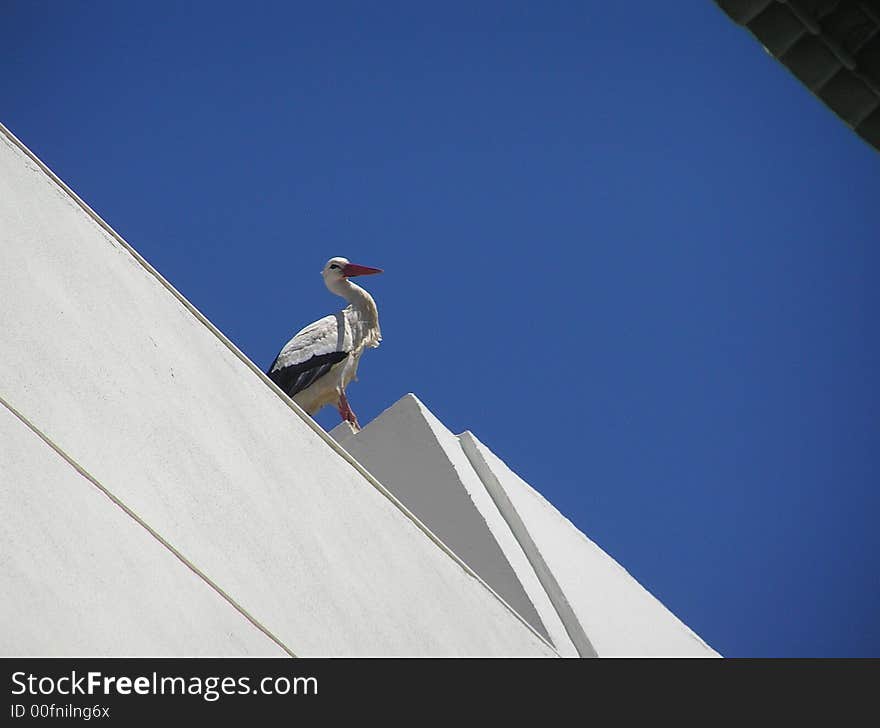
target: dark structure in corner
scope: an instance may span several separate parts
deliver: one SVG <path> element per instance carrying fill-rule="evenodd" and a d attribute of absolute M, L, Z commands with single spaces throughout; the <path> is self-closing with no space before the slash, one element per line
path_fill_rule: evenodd
<path fill-rule="evenodd" d="M 880 151 L 880 0 L 715 0 L 731 19 L 748 29 L 776 59 L 782 63 L 849 126 L 875 149 Z"/>

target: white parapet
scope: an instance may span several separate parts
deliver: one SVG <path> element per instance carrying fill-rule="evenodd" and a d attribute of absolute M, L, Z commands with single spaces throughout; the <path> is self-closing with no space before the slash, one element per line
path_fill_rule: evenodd
<path fill-rule="evenodd" d="M 557 652 L 492 590 L 285 397 L 257 369 L 7 131 L 0 126 L 0 332 L 0 395 L 3 457 L 0 466 L 0 591 L 4 592 L 0 644 L 3 654 L 107 654 L 496 655 L 557 656 Z"/>
<path fill-rule="evenodd" d="M 550 577 L 544 582 L 565 623 L 569 618 L 576 620 L 599 656 L 718 656 L 709 646 L 631 576 L 623 567 L 578 529 L 536 490 L 523 480 L 468 431 L 460 437 L 464 449 L 493 498 L 539 571 L 545 571 Z"/>
<path fill-rule="evenodd" d="M 331 431 L 341 444 L 372 472 L 542 634 L 548 637 L 563 656 L 717 656 L 717 654 L 619 565 L 469 432 L 455 437 L 413 394 L 408 394 L 355 435 L 345 424 Z"/>
<path fill-rule="evenodd" d="M 471 567 L 501 596 L 542 634 L 548 637 L 562 656 L 577 656 L 578 652 L 516 537 L 468 460 L 457 438 L 412 394 L 407 394 L 355 435 L 344 422 L 330 433 Z"/>

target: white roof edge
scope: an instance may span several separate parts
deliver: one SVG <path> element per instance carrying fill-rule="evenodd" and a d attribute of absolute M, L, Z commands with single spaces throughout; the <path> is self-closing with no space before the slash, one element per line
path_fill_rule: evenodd
<path fill-rule="evenodd" d="M 597 652 L 576 615 L 565 594 L 540 552 L 529 532 L 499 481 L 479 451 L 478 441 L 469 430 L 458 436 L 465 454 L 522 548 L 559 617 L 568 635 L 581 657 L 598 657 Z"/>
<path fill-rule="evenodd" d="M 708 653 L 699 657 L 721 657 L 721 655 L 687 624 L 636 579 L 622 564 L 596 544 L 567 517 L 530 484 L 519 478 L 525 489 L 535 495 L 570 526 L 571 530 L 580 540 L 598 550 L 621 573 L 668 616 L 686 636 L 695 642 Z M 514 517 L 520 524 L 527 537 L 531 540 L 528 529 L 522 521 L 516 508 L 508 497 L 504 488 L 480 450 L 482 448 L 493 456 L 498 457 L 470 431 L 464 431 L 460 437 L 465 451 L 470 458 L 473 453 L 477 461 L 473 466 L 482 476 L 482 472 L 476 464 L 482 461 L 483 467 L 488 474 L 487 490 L 494 495 L 493 487 L 497 488 L 504 500 L 506 500 Z M 541 562 L 546 564 L 536 545 L 532 542 L 539 555 Z M 511 527 L 515 533 L 519 533 L 511 522 Z M 551 574 L 554 585 L 557 579 Z M 566 597 L 564 605 L 570 605 Z M 580 626 L 580 621 L 575 615 L 575 619 Z M 561 587 L 557 584 L 558 590 L 562 593 Z M 498 510 L 502 510 L 501 503 Z M 695 655 L 681 655 L 690 657 Z M 548 589 L 548 595 L 552 594 Z M 506 515 L 507 511 L 502 511 Z"/>
<path fill-rule="evenodd" d="M 559 657 L 558 650 L 536 630 L 472 569 L 384 486 L 290 398 L 195 306 L 168 281 L 119 234 L 105 221 L 0 121 L 0 133 L 24 154 L 101 228 L 109 235 L 170 293 L 238 359 L 260 379 L 333 450 L 347 462 L 464 571 L 477 581 L 509 611 L 523 625 Z M 412 398 L 421 408 L 425 407 L 414 394 L 408 393 L 403 399 Z"/>

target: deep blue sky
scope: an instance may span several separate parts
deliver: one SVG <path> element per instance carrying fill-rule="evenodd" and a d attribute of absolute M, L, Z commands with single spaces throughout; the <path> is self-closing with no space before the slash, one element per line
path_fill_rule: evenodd
<path fill-rule="evenodd" d="M 880 158 L 711 2 L 547 3 L 142 3 L 5 0 L 0 28 L 0 119 L 252 359 L 264 368 L 295 330 L 341 305 L 323 287 L 318 270 L 334 254 L 388 271 L 365 281 L 380 305 L 384 344 L 365 355 L 350 400 L 364 423 L 409 391 L 415 392 L 453 431 L 472 430 L 716 649 L 727 656 L 880 656 L 880 462 L 878 300 Z M 318 420 L 331 427 L 339 417 L 328 410 Z"/>

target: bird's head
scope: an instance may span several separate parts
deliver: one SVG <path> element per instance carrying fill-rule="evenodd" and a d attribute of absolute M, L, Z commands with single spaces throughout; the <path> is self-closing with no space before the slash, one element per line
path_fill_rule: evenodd
<path fill-rule="evenodd" d="M 328 286 L 343 279 L 358 276 L 375 274 L 383 272 L 382 269 L 359 265 L 350 262 L 347 258 L 341 257 L 334 257 L 327 261 L 322 271 L 322 275 Z"/>

